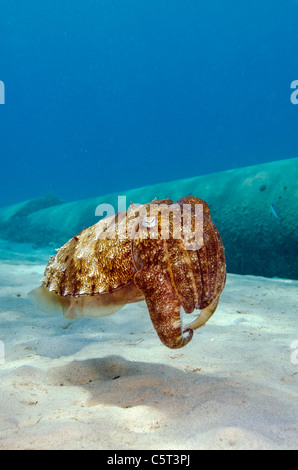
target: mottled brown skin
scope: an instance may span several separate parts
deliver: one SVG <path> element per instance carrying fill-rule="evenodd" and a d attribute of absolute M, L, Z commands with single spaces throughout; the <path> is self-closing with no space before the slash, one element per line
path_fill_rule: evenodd
<path fill-rule="evenodd" d="M 137 272 L 134 277 L 135 284 L 144 295 L 152 322 L 161 341 L 167 346 L 174 349 L 183 347 L 192 339 L 193 330 L 205 324 L 217 307 L 219 296 L 224 287 L 226 276 L 224 249 L 218 232 L 211 220 L 209 208 L 205 202 L 195 197 L 186 197 L 176 201 L 183 210 L 183 204 L 203 204 L 203 246 L 198 250 L 186 250 L 183 239 L 162 239 L 154 240 L 135 237 L 133 244 L 133 257 L 136 264 Z M 181 305 L 187 313 L 192 313 L 195 308 L 203 310 L 202 314 L 182 332 L 180 314 Z"/>
<path fill-rule="evenodd" d="M 127 303 L 140 301 L 145 299 L 152 322 L 161 341 L 169 348 L 181 348 L 191 340 L 194 330 L 205 324 L 214 312 L 225 283 L 226 273 L 224 250 L 219 234 L 211 219 L 208 205 L 197 197 L 186 197 L 178 200 L 176 204 L 181 208 L 182 221 L 187 218 L 182 204 L 191 205 L 191 226 L 194 230 L 194 213 L 196 204 L 203 204 L 203 226 L 202 243 L 193 249 L 189 249 L 189 240 L 185 235 L 178 239 L 173 235 L 174 219 L 170 218 L 168 239 L 163 237 L 163 218 L 158 208 L 162 204 L 166 207 L 172 207 L 173 200 L 154 201 L 142 207 L 154 218 L 136 218 L 137 208 L 133 205 L 124 213 L 118 214 L 116 231 L 111 238 L 112 218 L 103 220 L 74 237 L 58 251 L 56 256 L 50 260 L 46 268 L 42 286 L 32 293 L 41 309 L 47 310 L 59 307 L 67 318 L 76 318 L 84 316 L 104 316 L 114 312 Z M 183 330 L 180 317 L 181 306 L 187 313 L 191 313 L 196 309 L 201 309 L 201 315 Z M 150 224 L 155 225 L 156 234 L 155 239 L 149 238 L 148 219 Z"/>

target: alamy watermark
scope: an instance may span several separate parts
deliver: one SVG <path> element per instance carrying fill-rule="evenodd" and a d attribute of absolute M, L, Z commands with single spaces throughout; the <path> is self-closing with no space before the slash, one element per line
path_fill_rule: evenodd
<path fill-rule="evenodd" d="M 0 341 L 0 365 L 6 364 L 5 363 L 5 347 L 3 341 Z"/>
<path fill-rule="evenodd" d="M 4 82 L 0 80 L 0 104 L 5 104 L 5 89 Z"/>
<path fill-rule="evenodd" d="M 203 244 L 203 204 L 177 203 L 169 204 L 154 202 L 145 205 L 133 204 L 126 210 L 126 196 L 118 196 L 118 208 L 117 212 L 111 204 L 101 204 L 96 207 L 95 215 L 101 217 L 106 214 L 106 218 L 104 218 L 102 223 L 97 226 L 97 231 L 96 235 L 98 239 L 113 238 L 135 240 L 135 238 L 142 239 L 182 239 L 186 250 L 197 250 L 201 248 Z"/>
<path fill-rule="evenodd" d="M 294 80 L 291 84 L 291 89 L 295 89 L 296 90 L 292 92 L 290 99 L 292 104 L 297 105 L 298 103 L 298 80 Z"/>

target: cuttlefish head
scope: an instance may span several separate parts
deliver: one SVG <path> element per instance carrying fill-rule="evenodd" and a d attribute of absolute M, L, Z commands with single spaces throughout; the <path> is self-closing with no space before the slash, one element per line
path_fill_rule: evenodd
<path fill-rule="evenodd" d="M 208 205 L 201 199 L 194 197 L 186 197 L 178 200 L 175 204 L 170 200 L 156 201 L 148 205 L 140 212 L 131 243 L 132 257 L 136 272 L 134 276 L 134 283 L 144 296 L 152 323 L 162 343 L 172 349 L 184 347 L 192 338 L 193 331 L 206 323 L 217 307 L 219 296 L 225 284 L 226 272 L 224 249 L 218 232 L 211 219 Z M 192 313 L 196 308 L 202 311 L 198 318 L 183 329 L 180 313 L 182 306 L 186 313 Z"/>

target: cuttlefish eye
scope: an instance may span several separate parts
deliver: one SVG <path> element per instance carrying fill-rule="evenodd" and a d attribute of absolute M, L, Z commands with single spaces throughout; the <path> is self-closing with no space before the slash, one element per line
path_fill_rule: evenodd
<path fill-rule="evenodd" d="M 152 216 L 150 217 L 144 217 L 142 221 L 142 225 L 145 227 L 152 227 L 156 225 L 157 221 L 157 217 Z"/>

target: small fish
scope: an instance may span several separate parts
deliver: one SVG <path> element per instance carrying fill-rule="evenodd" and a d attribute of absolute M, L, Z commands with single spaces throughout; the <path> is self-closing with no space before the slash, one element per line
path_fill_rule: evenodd
<path fill-rule="evenodd" d="M 272 203 L 270 207 L 271 210 L 274 216 L 279 220 L 281 219 L 281 216 L 278 208 L 276 204 L 274 203 Z"/>

